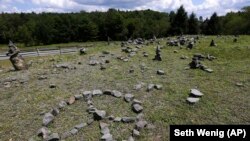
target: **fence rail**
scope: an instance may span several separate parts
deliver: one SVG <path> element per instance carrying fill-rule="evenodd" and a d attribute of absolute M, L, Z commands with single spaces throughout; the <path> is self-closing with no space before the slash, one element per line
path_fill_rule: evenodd
<path fill-rule="evenodd" d="M 61 54 L 59 55 L 66 54 L 77 53 L 80 47 L 54 47 L 52 48 L 36 48 L 32 50 L 24 51 L 20 51 L 22 52 L 18 53 L 25 57 L 43 56 L 52 55 Z M 9 56 L 6 56 L 7 51 L 6 53 L 0 53 L 0 60 L 5 60 L 9 58 Z M 88 47 L 90 47 L 89 45 Z"/>

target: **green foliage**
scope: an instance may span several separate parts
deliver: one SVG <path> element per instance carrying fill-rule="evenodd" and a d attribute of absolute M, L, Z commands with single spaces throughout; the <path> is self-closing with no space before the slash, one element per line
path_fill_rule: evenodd
<path fill-rule="evenodd" d="M 34 13 L 0 13 L 0 44 L 7 44 L 9 40 L 22 43 L 26 46 L 41 45 L 60 43 L 92 41 L 106 41 L 108 37 L 112 40 L 126 40 L 130 38 L 144 38 L 148 39 L 154 36 L 159 37 L 164 37 L 169 35 L 192 34 L 198 34 L 200 33 L 208 35 L 229 34 L 250 34 L 250 6 L 242 8 L 242 11 L 235 13 L 231 12 L 223 16 L 219 16 L 215 13 L 208 19 L 205 20 L 201 17 L 197 18 L 194 12 L 188 16 L 188 14 L 182 5 L 176 12 L 172 11 L 170 13 L 160 12 L 150 10 L 132 11 L 122 11 L 114 9 L 110 9 L 106 12 L 101 12 L 97 11 L 93 12 L 88 12 L 82 11 L 78 13 L 42 13 L 38 14 Z"/>

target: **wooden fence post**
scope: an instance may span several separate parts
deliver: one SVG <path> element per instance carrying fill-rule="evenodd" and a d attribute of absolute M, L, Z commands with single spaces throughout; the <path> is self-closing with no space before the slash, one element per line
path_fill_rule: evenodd
<path fill-rule="evenodd" d="M 36 47 L 37 55 L 40 56 L 39 51 L 38 47 L 37 49 Z"/>

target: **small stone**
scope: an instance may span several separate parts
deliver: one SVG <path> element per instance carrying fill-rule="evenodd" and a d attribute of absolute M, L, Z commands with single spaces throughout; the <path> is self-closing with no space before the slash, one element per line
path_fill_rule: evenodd
<path fill-rule="evenodd" d="M 130 136 L 127 141 L 134 141 L 134 138 L 131 136 Z"/>
<path fill-rule="evenodd" d="M 11 86 L 11 82 L 5 82 L 4 85 L 5 88 L 10 88 Z"/>
<path fill-rule="evenodd" d="M 78 131 L 76 128 L 72 128 L 74 129 L 70 130 L 70 132 L 72 135 L 76 135 Z"/>
<path fill-rule="evenodd" d="M 136 99 L 133 99 L 132 105 L 133 104 L 142 104 L 142 102 Z"/>
<path fill-rule="evenodd" d="M 151 89 L 152 91 L 155 85 L 153 84 L 148 84 L 147 88 L 147 92 L 151 91 Z"/>
<path fill-rule="evenodd" d="M 120 117 L 116 117 L 114 120 L 114 122 L 119 122 L 123 119 Z"/>
<path fill-rule="evenodd" d="M 97 120 L 102 120 L 106 115 L 106 111 L 100 110 L 95 110 L 94 115 L 94 119 Z"/>
<path fill-rule="evenodd" d="M 190 92 L 190 94 L 195 96 L 200 97 L 204 95 L 204 94 L 199 91 L 200 90 L 195 89 L 191 89 Z"/>
<path fill-rule="evenodd" d="M 125 123 L 132 123 L 136 121 L 136 118 L 134 117 L 122 117 L 121 121 Z"/>
<path fill-rule="evenodd" d="M 158 70 L 157 73 L 159 75 L 164 75 L 166 73 L 162 70 Z"/>
<path fill-rule="evenodd" d="M 187 102 L 191 103 L 189 104 L 194 104 L 198 102 L 200 99 L 201 98 L 188 97 L 187 100 Z"/>
<path fill-rule="evenodd" d="M 158 90 L 162 90 L 162 88 L 163 86 L 159 84 L 155 85 L 154 88 Z"/>
<path fill-rule="evenodd" d="M 135 90 L 139 90 L 144 86 L 142 84 L 138 84 L 137 85 L 136 84 L 134 88 Z"/>
<path fill-rule="evenodd" d="M 100 121 L 100 125 L 99 123 L 100 127 L 100 129 L 102 129 L 109 126 L 107 123 L 103 122 Z"/>
<path fill-rule="evenodd" d="M 141 120 L 144 118 L 144 114 L 143 113 L 139 113 L 136 117 L 136 119 L 140 121 Z"/>
<path fill-rule="evenodd" d="M 97 109 L 92 105 L 91 105 L 87 108 L 87 112 L 90 113 L 95 113 Z"/>
<path fill-rule="evenodd" d="M 73 96 L 76 98 L 74 99 L 79 100 L 83 98 L 83 95 L 79 94 Z"/>
<path fill-rule="evenodd" d="M 101 132 L 104 136 L 106 134 L 110 134 L 110 131 L 108 127 L 105 127 L 101 129 Z"/>
<path fill-rule="evenodd" d="M 86 126 L 88 125 L 85 123 L 81 123 L 77 125 L 73 128 L 77 128 L 75 129 L 79 130 L 85 127 Z"/>
<path fill-rule="evenodd" d="M 75 97 L 73 96 L 71 96 L 68 101 L 67 103 L 70 105 L 72 105 L 75 101 Z"/>
<path fill-rule="evenodd" d="M 150 56 L 146 53 L 142 55 L 145 57 L 147 57 Z"/>
<path fill-rule="evenodd" d="M 45 140 L 50 141 L 59 141 L 60 139 L 59 134 L 57 133 L 53 133 Z"/>
<path fill-rule="evenodd" d="M 61 139 L 65 139 L 71 136 L 72 134 L 68 131 L 66 132 L 65 132 L 61 135 Z"/>
<path fill-rule="evenodd" d="M 37 136 L 39 136 L 43 137 L 43 139 L 49 138 L 48 137 L 51 132 L 52 131 L 48 131 L 50 130 L 46 127 L 43 127 L 39 129 L 37 133 Z"/>
<path fill-rule="evenodd" d="M 46 126 L 54 120 L 54 116 L 50 113 L 46 113 L 43 119 L 43 125 Z"/>
<path fill-rule="evenodd" d="M 133 104 L 132 108 L 134 112 L 138 113 L 142 112 L 143 108 L 141 105 L 137 104 Z"/>
<path fill-rule="evenodd" d="M 110 60 L 105 60 L 105 63 L 108 63 L 106 64 L 110 63 Z"/>
<path fill-rule="evenodd" d="M 176 50 L 174 50 L 174 53 L 178 53 L 178 51 Z"/>
<path fill-rule="evenodd" d="M 118 98 L 122 97 L 122 93 L 116 90 L 113 90 L 112 93 L 113 96 Z"/>
<path fill-rule="evenodd" d="M 99 96 L 103 94 L 104 93 L 100 90 L 93 90 L 93 96 Z"/>
<path fill-rule="evenodd" d="M 181 56 L 180 59 L 184 59 L 182 60 L 187 59 L 189 58 L 186 56 Z"/>
<path fill-rule="evenodd" d="M 237 81 L 236 86 L 240 87 L 244 87 L 243 83 L 241 83 L 238 82 Z"/>
<path fill-rule="evenodd" d="M 136 137 L 140 136 L 140 132 L 138 130 L 134 129 L 133 128 L 133 133 L 132 133 L 134 137 Z"/>
<path fill-rule="evenodd" d="M 137 122 L 136 125 L 136 129 L 139 131 L 147 126 L 147 121 L 141 120 Z"/>
<path fill-rule="evenodd" d="M 92 97 L 92 92 L 90 91 L 85 91 L 83 92 L 83 96 L 86 100 L 90 100 Z"/>
<path fill-rule="evenodd" d="M 88 99 L 87 104 L 89 106 L 93 105 L 93 103 L 90 99 L 89 101 Z"/>
<path fill-rule="evenodd" d="M 50 86 L 48 87 L 52 88 L 56 88 L 56 85 L 54 84 L 50 84 Z"/>
<path fill-rule="evenodd" d="M 101 137 L 101 141 L 113 141 L 113 138 L 111 134 L 106 134 Z"/>
<path fill-rule="evenodd" d="M 87 124 L 90 125 L 94 122 L 94 119 L 90 118 L 92 119 L 88 119 Z"/>
<path fill-rule="evenodd" d="M 103 93 L 103 94 L 108 95 L 112 95 L 112 91 L 110 90 L 105 90 Z"/>
<path fill-rule="evenodd" d="M 51 110 L 51 114 L 54 116 L 57 116 L 60 112 L 58 108 L 54 108 Z"/>
<path fill-rule="evenodd" d="M 214 71 L 212 69 L 208 68 L 203 70 L 207 72 L 209 73 L 212 73 Z"/>
<path fill-rule="evenodd" d="M 38 77 L 38 80 L 42 80 L 47 79 L 47 76 L 43 75 L 42 75 Z"/>
<path fill-rule="evenodd" d="M 124 99 L 126 102 L 131 102 L 133 100 L 134 96 L 135 95 L 129 94 L 125 94 Z"/>
<path fill-rule="evenodd" d="M 60 109 L 64 108 L 67 104 L 65 101 L 60 101 L 59 105 L 59 109 Z"/>
<path fill-rule="evenodd" d="M 112 115 L 110 116 L 108 116 L 107 119 L 112 121 L 116 118 Z"/>
<path fill-rule="evenodd" d="M 89 65 L 94 66 L 98 64 L 99 64 L 99 62 L 95 60 L 90 60 Z"/>

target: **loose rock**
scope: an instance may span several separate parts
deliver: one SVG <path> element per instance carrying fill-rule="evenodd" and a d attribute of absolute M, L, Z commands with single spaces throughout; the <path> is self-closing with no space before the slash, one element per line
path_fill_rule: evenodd
<path fill-rule="evenodd" d="M 148 84 L 147 90 L 148 92 L 152 90 L 153 90 L 153 89 L 155 85 L 153 84 Z"/>
<path fill-rule="evenodd" d="M 103 94 L 104 93 L 100 90 L 93 90 L 93 96 L 99 96 Z"/>
<path fill-rule="evenodd" d="M 133 100 L 134 96 L 135 95 L 129 94 L 125 94 L 124 99 L 126 102 L 131 102 Z"/>
<path fill-rule="evenodd" d="M 143 108 L 141 105 L 137 104 L 133 104 L 132 108 L 134 112 L 138 113 L 142 112 Z"/>
<path fill-rule="evenodd" d="M 158 70 L 157 73 L 159 75 L 164 75 L 166 73 L 162 70 Z"/>
<path fill-rule="evenodd" d="M 135 122 L 136 118 L 134 117 L 122 117 L 122 120 L 121 121 L 125 123 L 131 123 Z"/>
<path fill-rule="evenodd" d="M 50 113 L 46 113 L 43 119 L 43 125 L 46 126 L 54 120 L 54 116 Z"/>
<path fill-rule="evenodd" d="M 190 94 L 195 96 L 199 97 L 203 96 L 203 92 L 202 94 L 199 90 L 195 89 L 191 89 L 190 92 Z"/>
<path fill-rule="evenodd" d="M 74 96 L 71 96 L 68 101 L 67 103 L 70 105 L 72 105 L 75 101 L 76 100 Z"/>
<path fill-rule="evenodd" d="M 189 104 L 194 104 L 198 102 L 200 99 L 201 98 L 189 97 L 187 98 L 187 102 L 191 103 Z"/>
<path fill-rule="evenodd" d="M 57 133 L 53 133 L 45 140 L 50 141 L 59 141 L 60 139 L 59 134 Z"/>
<path fill-rule="evenodd" d="M 67 104 L 65 101 L 60 101 L 59 105 L 59 109 L 60 109 L 64 108 Z"/>
<path fill-rule="evenodd" d="M 122 96 L 122 93 L 116 90 L 113 90 L 112 93 L 113 96 L 119 98 Z"/>
<path fill-rule="evenodd" d="M 106 115 L 106 111 L 100 110 L 95 110 L 94 115 L 94 119 L 97 120 L 102 120 Z"/>

